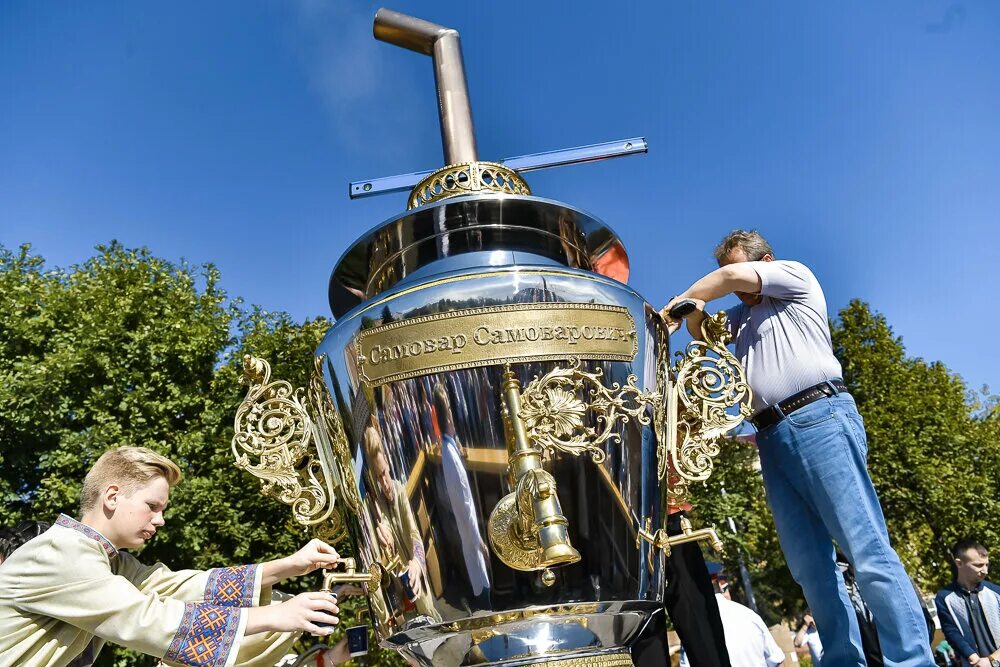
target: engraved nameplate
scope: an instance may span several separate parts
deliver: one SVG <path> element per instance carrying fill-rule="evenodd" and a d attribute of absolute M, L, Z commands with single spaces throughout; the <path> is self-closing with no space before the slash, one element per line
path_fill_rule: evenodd
<path fill-rule="evenodd" d="M 434 372 L 506 363 L 565 359 L 572 356 L 584 359 L 632 361 L 637 353 L 637 338 L 634 322 L 626 307 L 599 304 L 533 303 L 461 310 L 410 319 L 378 326 L 358 334 L 358 344 L 361 379 L 371 386 Z"/>

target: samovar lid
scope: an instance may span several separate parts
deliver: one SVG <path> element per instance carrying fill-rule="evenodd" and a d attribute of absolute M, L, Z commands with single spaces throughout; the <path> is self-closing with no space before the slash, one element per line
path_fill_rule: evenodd
<path fill-rule="evenodd" d="M 629 271 L 627 254 L 619 238 L 609 226 L 594 216 L 561 202 L 533 196 L 483 194 L 451 198 L 408 211 L 377 226 L 358 239 L 339 259 L 329 280 L 329 301 L 334 317 L 339 318 L 363 302 L 389 289 L 433 262 L 466 254 L 502 251 L 526 256 L 527 261 L 547 260 L 569 267 L 593 271 L 626 283 Z M 455 267 L 455 263 L 441 265 L 442 270 Z M 488 265 L 486 256 L 480 255 L 483 267 Z M 507 266 L 518 262 L 504 261 Z"/>

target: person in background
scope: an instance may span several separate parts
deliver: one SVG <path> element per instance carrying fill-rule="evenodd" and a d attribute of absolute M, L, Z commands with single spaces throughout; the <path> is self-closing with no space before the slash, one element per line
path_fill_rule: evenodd
<path fill-rule="evenodd" d="M 962 667 L 958 658 L 954 650 L 946 640 L 941 640 L 935 649 L 935 661 L 938 667 Z"/>
<path fill-rule="evenodd" d="M 818 632 L 814 618 L 811 614 L 811 610 L 807 610 L 803 617 L 802 623 L 794 638 L 794 647 L 799 648 L 805 647 L 807 648 L 814 666 L 819 666 L 825 651 Z"/>
<path fill-rule="evenodd" d="M 732 600 L 728 589 L 729 585 L 726 580 L 718 579 L 714 583 L 719 611 L 724 629 L 725 642 L 732 667 L 776 667 L 784 661 L 785 655 L 760 617 L 749 608 Z M 682 649 L 680 667 L 689 667 L 686 650 Z"/>
<path fill-rule="evenodd" d="M 14 551 L 25 543 L 45 532 L 51 526 L 47 522 L 30 521 L 21 521 L 12 528 L 0 530 L 0 563 L 6 560 Z"/>
<path fill-rule="evenodd" d="M 963 539 L 956 543 L 952 552 L 955 574 L 953 582 L 937 593 L 935 600 L 942 631 L 948 642 L 965 662 L 973 667 L 1000 667 L 1000 586 L 986 580 L 989 566 L 989 553 L 983 545 L 971 539 Z"/>

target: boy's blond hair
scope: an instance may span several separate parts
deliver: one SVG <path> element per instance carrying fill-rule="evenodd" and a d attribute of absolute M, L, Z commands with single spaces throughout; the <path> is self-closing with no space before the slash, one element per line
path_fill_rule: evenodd
<path fill-rule="evenodd" d="M 85 477 L 81 495 L 81 514 L 85 514 L 99 502 L 102 493 L 109 485 L 119 485 L 126 495 L 158 476 L 163 477 L 171 488 L 181 481 L 182 475 L 180 468 L 171 460 L 145 447 L 122 447 L 104 452 Z"/>

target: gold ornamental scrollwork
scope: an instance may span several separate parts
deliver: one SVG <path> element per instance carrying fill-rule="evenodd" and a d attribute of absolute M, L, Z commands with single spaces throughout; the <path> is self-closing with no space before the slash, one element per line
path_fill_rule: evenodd
<path fill-rule="evenodd" d="M 248 385 L 247 394 L 237 411 L 234 424 L 235 432 L 231 445 L 236 467 L 246 471 L 260 480 L 263 494 L 274 497 L 291 507 L 295 520 L 304 525 L 322 531 L 324 535 L 336 534 L 342 527 L 341 517 L 335 512 L 335 491 L 337 480 L 333 461 L 323 447 L 315 447 L 320 428 L 311 415 L 305 391 L 283 380 L 272 380 L 270 364 L 265 360 L 246 355 L 243 360 L 244 374 L 240 381 Z"/>
<path fill-rule="evenodd" d="M 646 413 L 646 406 L 660 403 L 661 394 L 639 390 L 636 375 L 629 375 L 624 387 L 617 382 L 608 387 L 602 383 L 603 370 L 599 368 L 592 373 L 580 369 L 578 359 L 572 357 L 568 368 L 557 367 L 548 373 L 531 381 L 522 393 L 520 415 L 530 440 L 537 446 L 550 453 L 554 451 L 575 455 L 589 454 L 595 463 L 601 463 L 606 459 L 605 442 L 622 440 L 616 425 L 634 419 L 644 426 L 650 423 L 650 417 Z M 587 425 L 587 413 L 595 417 L 595 426 Z"/>
<path fill-rule="evenodd" d="M 490 192 L 518 195 L 530 195 L 531 191 L 526 181 L 515 171 L 499 163 L 478 161 L 449 165 L 431 174 L 418 183 L 411 192 L 407 207 L 411 209 L 452 197 Z"/>
<path fill-rule="evenodd" d="M 745 369 L 726 347 L 731 338 L 725 311 L 720 311 L 713 316 L 705 318 L 701 325 L 702 339 L 690 342 L 673 367 L 669 367 L 665 360 L 661 361 L 660 373 L 667 398 L 655 415 L 659 433 L 658 472 L 661 479 L 671 478 L 670 494 L 676 501 L 685 498 L 690 483 L 707 480 L 713 472 L 721 438 L 751 415 L 752 392 L 746 380 Z"/>

